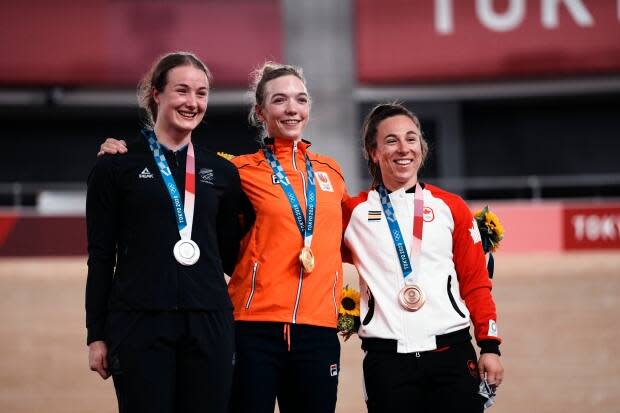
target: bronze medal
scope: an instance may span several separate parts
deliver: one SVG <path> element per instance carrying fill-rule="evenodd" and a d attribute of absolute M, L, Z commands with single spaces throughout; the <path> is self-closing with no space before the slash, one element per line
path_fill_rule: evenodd
<path fill-rule="evenodd" d="M 303 267 L 305 273 L 310 273 L 313 271 L 315 264 L 315 259 L 312 251 L 310 247 L 303 247 L 299 255 L 299 259 Z"/>
<path fill-rule="evenodd" d="M 423 306 L 425 302 L 425 298 L 424 294 L 420 288 L 416 285 L 405 285 L 401 290 L 399 294 L 399 300 L 402 306 L 405 310 L 413 312 L 419 310 Z"/>

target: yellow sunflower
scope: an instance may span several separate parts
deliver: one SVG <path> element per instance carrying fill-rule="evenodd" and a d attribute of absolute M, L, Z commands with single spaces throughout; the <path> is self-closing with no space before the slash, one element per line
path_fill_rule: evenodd
<path fill-rule="evenodd" d="M 498 218 L 496 214 L 489 210 L 486 215 L 485 220 L 485 224 L 490 231 L 494 233 L 499 240 L 503 239 L 504 229 Z"/>
<path fill-rule="evenodd" d="M 504 228 L 496 214 L 489 210 L 488 206 L 485 206 L 482 210 L 478 211 L 474 215 L 482 240 L 483 246 L 485 253 L 490 251 L 493 252 L 499 247 L 501 241 L 504 237 Z"/>
<path fill-rule="evenodd" d="M 340 301 L 339 312 L 340 315 L 347 315 L 355 317 L 359 317 L 360 313 L 360 296 L 359 292 L 352 288 L 351 289 L 348 285 L 343 288 L 342 292 L 342 296 Z"/>

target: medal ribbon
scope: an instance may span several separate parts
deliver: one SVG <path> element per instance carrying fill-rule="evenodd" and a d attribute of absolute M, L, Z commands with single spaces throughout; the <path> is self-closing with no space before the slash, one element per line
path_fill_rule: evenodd
<path fill-rule="evenodd" d="M 418 268 L 424 222 L 423 220 L 424 198 L 423 191 L 418 182 L 415 187 L 414 204 L 414 214 L 413 237 L 412 247 L 410 256 L 407 252 L 405 242 L 399 227 L 398 221 L 393 208 L 387 191 L 381 183 L 377 188 L 382 206 L 391 234 L 402 271 L 405 279 L 412 273 L 413 269 L 409 257 L 415 262 L 416 268 Z"/>
<path fill-rule="evenodd" d="M 304 240 L 304 247 L 310 247 L 312 239 L 316 206 L 316 192 L 314 174 L 309 158 L 305 155 L 306 170 L 308 178 L 308 184 L 306 190 L 306 219 L 305 219 L 299 202 L 281 165 L 269 148 L 265 147 L 263 149 L 266 158 L 274 173 L 277 177 L 280 185 L 284 192 L 289 202 L 296 222 L 299 230 Z"/>
<path fill-rule="evenodd" d="M 153 131 L 143 130 L 142 134 L 147 139 L 153 155 L 171 199 L 181 239 L 190 240 L 192 231 L 195 199 L 195 158 L 193 144 L 189 141 L 186 162 L 185 187 L 184 202 L 183 202 L 167 162 L 160 144 L 157 140 Z"/>

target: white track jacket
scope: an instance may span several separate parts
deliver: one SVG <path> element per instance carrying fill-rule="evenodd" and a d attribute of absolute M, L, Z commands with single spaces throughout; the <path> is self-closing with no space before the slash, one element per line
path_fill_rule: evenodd
<path fill-rule="evenodd" d="M 377 191 L 364 192 L 346 202 L 343 207 L 343 260 L 354 263 L 360 275 L 361 311 L 362 324 L 358 332 L 361 338 L 391 339 L 397 341 L 397 353 L 408 353 L 434 350 L 441 346 L 441 336 L 468 328 L 472 319 L 477 342 L 489 340 L 500 342 L 497 332 L 495 305 L 491 293 L 491 281 L 488 276 L 478 228 L 468 207 L 460 197 L 430 185 L 424 185 L 424 222 L 420 256 L 418 266 L 412 261 L 414 281 L 426 295 L 424 307 L 415 312 L 406 311 L 400 305 L 398 295 L 405 282 L 389 227 L 387 223 Z M 389 194 L 408 252 L 410 252 L 413 238 L 414 204 L 414 193 L 402 189 Z"/>

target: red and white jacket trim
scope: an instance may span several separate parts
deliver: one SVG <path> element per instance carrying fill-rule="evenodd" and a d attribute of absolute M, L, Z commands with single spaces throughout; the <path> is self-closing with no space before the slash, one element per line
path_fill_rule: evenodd
<path fill-rule="evenodd" d="M 426 302 L 418 312 L 408 312 L 399 305 L 398 295 L 405 282 L 388 225 L 385 218 L 377 190 L 361 193 L 357 197 L 351 198 L 343 205 L 343 260 L 354 263 L 360 275 L 361 313 L 362 325 L 357 333 L 364 338 L 379 338 L 396 340 L 398 353 L 406 353 L 433 350 L 437 348 L 436 337 L 469 327 L 471 317 L 477 342 L 490 339 L 502 342 L 497 333 L 495 305 L 491 293 L 492 285 L 487 273 L 484 253 L 481 245 L 479 232 L 469 208 L 459 196 L 430 185 L 424 185 L 424 224 L 419 263 L 410 276 L 426 295 Z M 389 194 L 408 252 L 413 240 L 414 195 L 402 189 Z M 369 301 L 375 305 L 369 317 Z"/>

